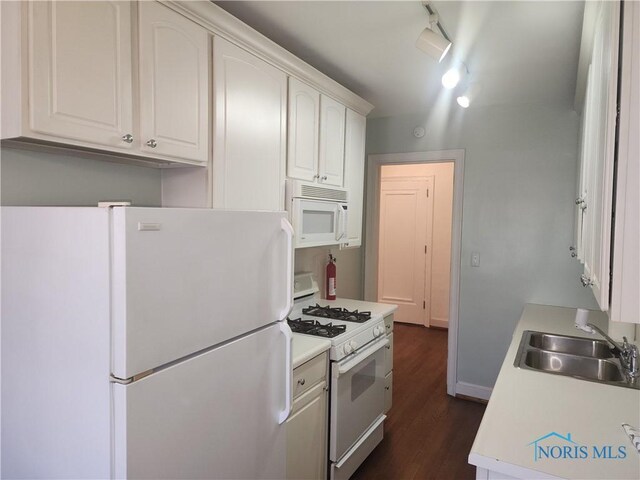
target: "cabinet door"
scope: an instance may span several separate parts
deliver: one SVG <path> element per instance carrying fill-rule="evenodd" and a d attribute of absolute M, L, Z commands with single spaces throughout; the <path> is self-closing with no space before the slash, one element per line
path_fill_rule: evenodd
<path fill-rule="evenodd" d="M 616 191 L 616 213 L 613 264 L 612 295 L 610 319 L 630 323 L 640 323 L 640 258 L 640 208 L 640 138 L 637 134 L 640 130 L 640 2 L 625 2 L 624 15 L 621 80 L 619 146 Z"/>
<path fill-rule="evenodd" d="M 357 247 L 361 246 L 363 215 L 363 207 L 365 152 L 366 117 L 347 109 L 346 114 L 346 128 L 345 145 L 344 184 L 348 192 L 347 247 Z"/>
<path fill-rule="evenodd" d="M 273 66 L 225 40 L 215 37 L 214 42 L 214 97 L 215 111 L 213 171 L 213 206 L 217 208 L 268 210 L 283 210 L 286 148 L 286 118 L 287 86 L 286 75 Z"/>
<path fill-rule="evenodd" d="M 29 107 L 29 129 L 38 133 L 100 145 L 130 149 L 132 145 L 123 140 L 123 136 L 132 134 L 131 17 L 130 2 L 112 1 L 86 2 L 57 1 L 53 2 L 30 2 L 28 7 Z"/>
<path fill-rule="evenodd" d="M 204 28 L 155 1 L 139 2 L 139 40 L 140 44 L 139 67 L 140 91 L 140 149 L 146 152 L 204 162 L 209 158 L 209 134 L 208 129 L 209 107 L 209 34 Z"/>
<path fill-rule="evenodd" d="M 320 106 L 320 94 L 314 89 L 290 76 L 289 80 L 288 143 L 287 176 L 303 180 L 312 181 L 317 177 L 318 164 Z"/>
<path fill-rule="evenodd" d="M 343 186 L 344 168 L 344 164 L 345 116 L 345 112 L 346 108 L 338 102 L 324 95 L 321 95 L 320 103 L 321 107 L 320 124 L 319 173 L 320 182 L 332 185 Z"/>
<path fill-rule="evenodd" d="M 586 148 L 587 187 L 585 197 L 585 214 L 583 223 L 584 269 L 584 282 L 590 285 L 601 310 L 607 310 L 609 306 L 610 243 L 611 237 L 616 110 L 618 51 L 619 21 L 619 2 L 600 2 L 596 23 L 589 89 L 587 100 L 589 104 L 587 110 L 588 116 L 585 133 L 588 137 Z"/>
<path fill-rule="evenodd" d="M 287 445 L 287 479 L 296 480 L 306 479 L 313 480 L 326 478 L 327 449 L 327 393 L 325 389 L 326 383 L 322 382 L 294 402 L 294 414 L 286 421 Z"/>

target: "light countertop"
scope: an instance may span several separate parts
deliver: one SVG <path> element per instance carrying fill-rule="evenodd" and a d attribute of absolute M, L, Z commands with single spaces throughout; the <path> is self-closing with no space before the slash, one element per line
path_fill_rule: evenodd
<path fill-rule="evenodd" d="M 640 479 L 640 455 L 633 447 L 621 424 L 626 423 L 640 429 L 640 390 L 607 385 L 556 375 L 516 368 L 514 362 L 523 331 L 531 330 L 601 339 L 598 335 L 591 335 L 574 328 L 575 309 L 527 304 L 516 329 L 469 456 L 469 463 L 490 470 L 522 478 L 625 479 Z M 589 458 L 544 458 L 534 459 L 534 447 L 530 443 L 552 432 L 565 436 L 570 433 L 572 441 L 587 447 Z M 619 446 L 626 446 L 626 458 L 609 459 L 592 457 L 593 446 L 599 447 L 611 445 L 615 454 Z M 600 312 L 590 312 L 589 322 L 602 327 L 606 324 L 606 316 Z M 563 445 L 562 439 L 549 439 L 549 445 Z"/>
<path fill-rule="evenodd" d="M 330 341 L 324 338 L 314 337 L 307 335 L 293 333 L 293 348 L 292 352 L 294 369 L 315 357 L 330 349 L 331 345 Z"/>

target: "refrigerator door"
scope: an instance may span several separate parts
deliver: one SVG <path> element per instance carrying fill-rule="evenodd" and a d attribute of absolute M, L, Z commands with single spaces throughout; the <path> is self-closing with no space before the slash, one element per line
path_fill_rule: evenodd
<path fill-rule="evenodd" d="M 277 323 L 242 338 L 230 342 L 126 385 L 112 384 L 114 411 L 115 478 L 245 479 L 284 478 L 286 471 L 286 427 L 279 424 L 279 415 L 285 404 L 285 350 L 287 339 Z"/>
<path fill-rule="evenodd" d="M 286 317 L 292 306 L 292 230 L 282 212 L 259 212 L 219 211 L 208 209 L 126 208 L 112 209 L 112 283 L 113 373 L 115 377 L 126 379 L 220 343 L 234 338 Z"/>

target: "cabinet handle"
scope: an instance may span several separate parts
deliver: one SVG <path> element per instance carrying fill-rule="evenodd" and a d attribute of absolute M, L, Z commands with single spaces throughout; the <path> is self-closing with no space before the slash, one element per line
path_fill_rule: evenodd
<path fill-rule="evenodd" d="M 386 385 L 385 390 L 389 390 L 391 388 L 387 386 Z"/>
<path fill-rule="evenodd" d="M 298 384 L 302 386 L 304 386 L 306 382 L 304 378 L 302 378 L 298 380 Z"/>
<path fill-rule="evenodd" d="M 581 282 L 584 287 L 589 287 L 593 285 L 594 283 L 592 279 L 588 277 L 584 274 L 583 273 L 580 277 Z"/>
<path fill-rule="evenodd" d="M 320 178 L 320 175 L 319 174 L 315 174 L 313 177 L 314 180 Z"/>
<path fill-rule="evenodd" d="M 572 258 L 575 258 L 577 255 L 576 251 L 576 247 L 574 246 L 570 246 L 569 249 Z"/>
<path fill-rule="evenodd" d="M 154 139 L 150 139 L 150 140 L 146 142 L 146 145 L 152 148 L 156 148 L 157 144 L 157 143 Z"/>
<path fill-rule="evenodd" d="M 134 138 L 131 134 L 126 134 L 121 137 L 121 138 L 123 142 L 130 144 L 133 142 Z"/>
<path fill-rule="evenodd" d="M 388 344 L 385 348 L 388 350 L 390 350 L 391 346 L 389 345 Z"/>
<path fill-rule="evenodd" d="M 324 176 L 323 177 L 322 175 L 321 180 L 327 180 L 328 178 L 326 175 Z"/>

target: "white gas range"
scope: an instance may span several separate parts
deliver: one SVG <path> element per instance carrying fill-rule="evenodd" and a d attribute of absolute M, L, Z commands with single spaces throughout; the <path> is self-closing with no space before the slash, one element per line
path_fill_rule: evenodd
<path fill-rule="evenodd" d="M 319 298 L 317 286 L 309 274 L 296 275 L 294 293 L 295 301 L 293 310 L 289 316 L 289 324 L 295 335 L 312 335 L 328 339 L 331 343 L 330 355 L 331 365 L 329 431 L 329 469 L 331 479 L 348 479 L 383 438 L 385 382 L 385 348 L 388 344 L 383 316 L 377 313 L 346 310 L 336 302 L 329 303 Z"/>

